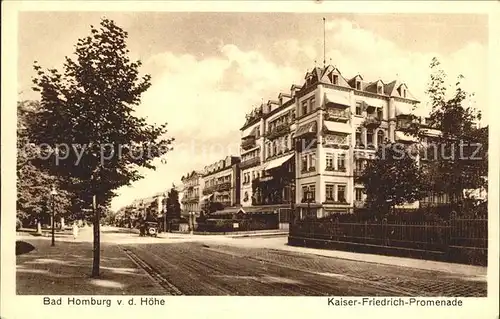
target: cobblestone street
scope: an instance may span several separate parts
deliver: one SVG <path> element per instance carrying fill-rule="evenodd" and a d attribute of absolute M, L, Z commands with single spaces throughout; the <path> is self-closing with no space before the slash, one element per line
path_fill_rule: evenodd
<path fill-rule="evenodd" d="M 232 238 L 221 236 L 196 236 L 169 234 L 156 238 L 145 238 L 123 230 L 104 230 L 102 238 L 103 281 L 95 281 L 88 278 L 91 262 L 91 230 L 89 229 L 77 240 L 61 237 L 55 248 L 50 248 L 48 239 L 26 239 L 36 247 L 33 252 L 18 256 L 17 264 L 18 294 L 67 294 L 74 290 L 74 285 L 79 285 L 81 293 L 105 294 L 190 295 L 254 295 L 352 296 L 420 296 L 477 297 L 486 296 L 487 289 L 485 278 L 476 274 L 465 275 L 461 265 L 451 265 L 455 271 L 442 271 L 347 259 L 310 254 L 308 249 L 303 248 L 299 251 L 287 250 L 295 248 L 284 245 L 287 237 L 273 238 Z M 48 283 L 44 285 L 33 285 L 34 281 Z M 393 259 L 395 265 L 402 259 Z M 480 268 L 475 268 L 477 273 L 482 273 Z"/>

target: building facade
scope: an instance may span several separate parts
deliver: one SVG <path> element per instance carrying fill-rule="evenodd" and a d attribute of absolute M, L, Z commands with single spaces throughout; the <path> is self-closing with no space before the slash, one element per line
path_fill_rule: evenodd
<path fill-rule="evenodd" d="M 202 172 L 193 171 L 180 178 L 183 185 L 182 190 L 181 205 L 182 203 L 182 212 L 185 213 L 194 212 L 199 214 L 201 210 L 200 200 L 202 191 Z"/>
<path fill-rule="evenodd" d="M 234 156 L 227 156 L 226 158 L 205 167 L 203 172 L 202 193 L 202 200 L 201 198 L 202 209 L 206 208 L 208 203 L 218 203 L 222 208 L 238 206 L 240 203 L 240 189 L 239 185 L 240 181 L 240 170 L 239 166 L 240 162 L 240 157 Z"/>
<path fill-rule="evenodd" d="M 322 217 L 334 213 L 350 212 L 355 207 L 363 207 L 365 199 L 363 185 L 356 183 L 355 177 L 362 172 L 368 159 L 374 158 L 377 147 L 387 139 L 391 141 L 408 138 L 403 132 L 398 131 L 398 120 L 408 115 L 415 104 L 419 103 L 409 92 L 405 84 L 395 81 L 386 84 L 381 80 L 366 82 L 360 74 L 348 80 L 342 76 L 339 70 L 331 65 L 324 68 L 316 68 L 306 74 L 305 83 L 295 95 L 297 110 L 297 128 L 295 134 L 298 145 L 296 152 L 296 174 L 297 184 L 296 201 L 301 217 L 307 216 Z"/>

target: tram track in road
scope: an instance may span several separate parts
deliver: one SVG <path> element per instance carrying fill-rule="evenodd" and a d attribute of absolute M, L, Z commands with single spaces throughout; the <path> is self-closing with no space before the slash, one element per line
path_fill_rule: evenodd
<path fill-rule="evenodd" d="M 347 276 L 331 276 L 306 269 L 262 259 L 253 258 L 244 253 L 236 254 L 209 248 L 205 245 L 188 244 L 190 245 L 168 245 L 132 246 L 128 248 L 136 253 L 137 257 L 142 259 L 147 263 L 157 269 L 161 276 L 182 290 L 185 295 L 274 296 L 320 296 L 343 295 L 377 295 L 391 296 L 412 295 L 416 294 L 385 285 L 378 285 Z"/>
<path fill-rule="evenodd" d="M 406 289 L 404 289 L 379 282 L 376 282 L 355 276 L 345 275 L 340 275 L 342 276 L 337 278 L 342 281 L 348 281 L 359 284 L 363 284 L 370 287 L 376 288 L 379 292 L 383 292 L 388 295 L 401 296 L 414 296 L 416 292 Z M 229 252 L 219 248 L 204 247 L 204 249 L 217 253 L 232 256 L 236 256 L 240 258 L 244 258 L 262 263 L 265 263 L 269 265 L 285 268 L 294 271 L 315 276 L 335 278 L 335 276 L 330 276 L 327 274 L 285 264 L 269 260 L 269 259 L 250 256 L 243 254 L 236 254 L 233 252 Z M 316 287 L 321 289 L 323 285 L 322 281 L 317 281 Z M 328 286 L 324 287 L 328 289 Z"/>
<path fill-rule="evenodd" d="M 180 296 L 184 295 L 179 289 L 170 283 L 167 279 L 163 277 L 159 271 L 142 259 L 138 257 L 135 253 L 124 247 L 120 247 L 124 252 L 127 256 L 130 259 L 141 269 L 145 271 L 152 281 L 158 285 L 169 295 Z"/>

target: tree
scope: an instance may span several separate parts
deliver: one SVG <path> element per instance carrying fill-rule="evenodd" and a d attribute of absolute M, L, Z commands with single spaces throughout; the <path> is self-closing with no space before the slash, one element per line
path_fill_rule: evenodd
<path fill-rule="evenodd" d="M 434 57 L 430 65 L 431 73 L 427 91 L 432 109 L 426 125 L 441 131 L 441 135 L 428 139 L 426 127 L 422 126 L 420 121 L 414 121 L 411 132 L 421 140 L 427 139 L 432 145 L 427 147 L 427 151 L 438 153 L 428 166 L 426 179 L 430 190 L 439 194 L 449 194 L 453 204 L 459 204 L 463 199 L 465 190 L 472 189 L 487 189 L 488 159 L 488 128 L 479 128 L 477 124 L 481 119 L 481 113 L 467 104 L 473 98 L 473 94 L 469 94 L 461 88 L 462 74 L 458 78 L 450 98 L 448 94 L 448 88 L 446 84 L 446 74 L 443 70 L 438 59 Z M 423 155 L 429 157 L 428 152 Z"/>
<path fill-rule="evenodd" d="M 47 143 L 45 147 L 40 151 L 43 159 L 40 164 L 47 172 L 57 173 L 63 181 L 78 191 L 85 207 L 92 207 L 94 220 L 94 254 L 92 276 L 99 277 L 99 232 L 100 212 L 102 208 L 108 206 L 115 189 L 127 185 L 142 178 L 138 167 L 154 169 L 153 159 L 161 156 L 171 149 L 172 138 L 165 138 L 166 124 L 156 125 L 147 124 L 146 119 L 135 116 L 134 109 L 140 102 L 140 97 L 151 85 L 149 75 L 139 76 L 140 61 L 132 62 L 128 56 L 129 52 L 126 45 L 127 33 L 111 20 L 102 18 L 99 29 L 91 25 L 89 36 L 79 39 L 73 57 L 66 57 L 62 73 L 55 69 L 42 70 L 35 60 L 34 68 L 37 74 L 33 81 L 35 91 L 41 92 L 41 108 L 36 117 L 35 125 L 37 129 L 30 138 L 37 144 Z"/>
<path fill-rule="evenodd" d="M 36 155 L 37 148 L 29 141 L 29 132 L 34 129 L 33 120 L 41 105 L 36 101 L 19 101 L 17 111 L 17 200 L 16 204 L 17 208 L 17 218 L 30 224 L 35 223 L 37 226 L 37 231 L 41 233 L 41 225 L 42 221 L 48 221 L 48 214 L 53 208 L 50 202 L 52 200 L 49 195 L 52 187 L 58 188 L 58 194 L 54 197 L 56 211 L 61 217 L 65 217 L 67 211 L 69 211 L 70 203 L 73 194 L 68 190 L 61 188 L 57 176 L 51 175 L 43 171 L 36 166 Z"/>
<path fill-rule="evenodd" d="M 411 203 L 424 197 L 424 193 L 423 174 L 414 157 L 408 149 L 401 144 L 393 143 L 387 143 L 378 148 L 375 159 L 369 160 L 363 174 L 359 177 L 359 181 L 364 184 L 368 204 L 370 209 L 374 212 L 376 216 L 381 217 L 389 213 L 391 207 L 407 203 Z"/>
<path fill-rule="evenodd" d="M 170 225 L 173 220 L 179 220 L 180 218 L 181 212 L 179 198 L 179 193 L 176 188 L 173 184 L 172 187 L 170 191 L 168 192 L 166 202 L 166 216 L 168 225 Z"/>

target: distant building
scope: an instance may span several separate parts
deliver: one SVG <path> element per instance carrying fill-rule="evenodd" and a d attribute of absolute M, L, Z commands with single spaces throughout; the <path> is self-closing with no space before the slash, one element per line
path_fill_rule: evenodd
<path fill-rule="evenodd" d="M 205 167 L 203 173 L 202 197 L 201 204 L 205 207 L 210 203 L 218 203 L 222 207 L 233 207 L 240 204 L 240 168 L 239 170 L 240 157 L 234 156 L 227 156 L 226 158 Z"/>
<path fill-rule="evenodd" d="M 202 190 L 202 172 L 192 171 L 181 178 L 182 185 L 182 198 L 180 193 L 182 208 L 182 212 L 185 214 L 191 212 L 199 213 L 201 210 L 200 201 L 200 197 Z"/>

